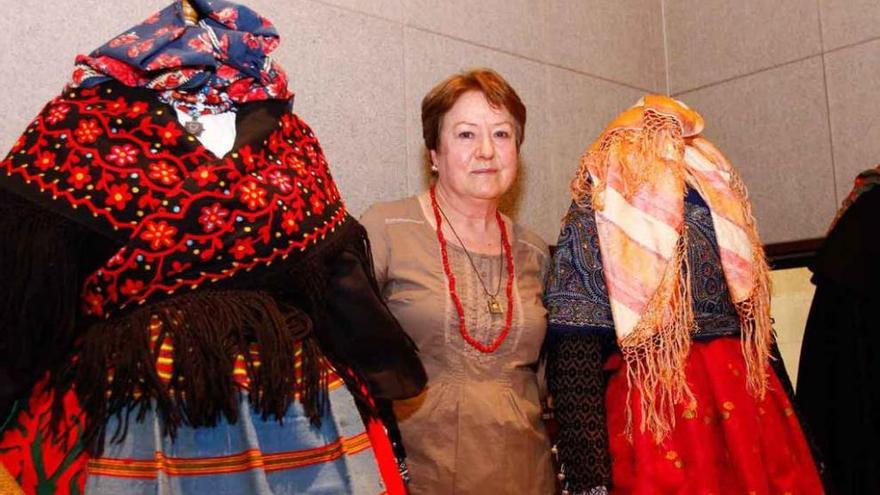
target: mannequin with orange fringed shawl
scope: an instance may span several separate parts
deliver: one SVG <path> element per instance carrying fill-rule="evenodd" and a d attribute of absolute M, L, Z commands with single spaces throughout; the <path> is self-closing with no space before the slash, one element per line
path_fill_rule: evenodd
<path fill-rule="evenodd" d="M 663 96 L 647 96 L 615 119 L 584 155 L 572 186 L 573 203 L 565 218 L 544 296 L 550 317 L 546 353 L 549 385 L 560 430 L 555 448 L 562 471 L 560 475 L 567 492 L 642 494 L 713 493 L 718 494 L 823 493 L 812 455 L 782 383 L 788 380 L 770 365 L 773 340 L 769 307 L 769 274 L 744 184 L 721 152 L 701 135 L 705 123 L 700 115 L 680 102 Z"/>

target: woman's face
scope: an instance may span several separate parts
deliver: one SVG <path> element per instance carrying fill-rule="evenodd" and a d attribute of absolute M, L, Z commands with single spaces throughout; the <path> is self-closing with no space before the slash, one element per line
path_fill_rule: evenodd
<path fill-rule="evenodd" d="M 462 198 L 497 201 L 510 187 L 516 177 L 518 160 L 515 131 L 515 121 L 507 109 L 492 107 L 481 91 L 469 91 L 461 95 L 449 111 L 443 116 L 437 149 L 430 152 L 433 164 L 438 168 L 438 185 L 448 194 Z"/>

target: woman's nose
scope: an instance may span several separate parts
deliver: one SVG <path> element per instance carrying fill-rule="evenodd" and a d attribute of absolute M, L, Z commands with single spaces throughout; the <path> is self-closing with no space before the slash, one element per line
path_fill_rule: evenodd
<path fill-rule="evenodd" d="M 481 140 L 479 148 L 479 157 L 486 160 L 494 158 L 494 144 L 492 141 L 491 137 L 487 136 L 482 139 Z"/>

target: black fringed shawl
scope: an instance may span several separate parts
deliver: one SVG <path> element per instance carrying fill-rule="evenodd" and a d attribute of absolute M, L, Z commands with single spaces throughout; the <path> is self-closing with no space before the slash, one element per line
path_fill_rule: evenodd
<path fill-rule="evenodd" d="M 349 369 L 379 397 L 393 399 L 416 395 L 426 380 L 414 347 L 378 297 L 364 229 L 347 214 L 316 137 L 283 100 L 244 104 L 237 114 L 238 134 L 233 151 L 223 158 L 216 157 L 182 129 L 172 108 L 156 100 L 154 92 L 107 83 L 93 88 L 69 90 L 48 104 L 0 164 L 0 179 L 3 247 L 2 272 L 2 401 L 8 404 L 48 369 L 57 392 L 74 387 L 88 418 L 85 439 L 91 450 L 100 451 L 107 417 L 138 415 L 154 404 L 172 436 L 177 425 L 213 425 L 222 415 L 235 422 L 238 391 L 231 378 L 235 355 L 250 356 L 249 345 L 259 345 L 261 366 L 246 365 L 252 385 L 251 402 L 265 416 L 281 417 L 297 393 L 313 422 L 325 411 L 326 385 L 319 362 L 324 353 L 339 367 Z M 161 320 L 163 332 L 175 343 L 174 374 L 168 385 L 159 379 L 147 328 L 152 318 Z M 293 350 L 302 341 L 304 381 L 295 381 Z"/>

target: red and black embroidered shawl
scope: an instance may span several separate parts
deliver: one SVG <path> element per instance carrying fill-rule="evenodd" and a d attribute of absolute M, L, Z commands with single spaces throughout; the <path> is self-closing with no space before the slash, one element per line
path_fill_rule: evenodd
<path fill-rule="evenodd" d="M 61 371 L 55 362 L 56 387 L 63 391 L 74 383 L 90 422 L 87 437 L 98 450 L 106 416 L 130 413 L 136 405 L 149 408 L 153 399 L 171 433 L 177 424 L 211 425 L 223 414 L 235 421 L 238 392 L 231 380 L 217 379 L 230 374 L 235 354 L 249 355 L 251 345 L 259 345 L 262 365 L 248 367 L 257 393 L 251 393 L 252 402 L 266 414 L 281 415 L 297 393 L 315 421 L 324 410 L 319 358 L 323 354 L 361 374 L 380 396 L 400 397 L 417 393 L 425 379 L 414 348 L 382 304 L 371 274 L 363 229 L 347 214 L 316 137 L 282 100 L 241 105 L 238 112 L 239 135 L 233 151 L 223 158 L 214 156 L 183 130 L 172 108 L 157 100 L 154 92 L 110 83 L 68 90 L 45 106 L 0 165 L 0 189 L 77 227 L 83 226 L 109 256 L 81 280 L 79 313 L 55 331 L 69 333 L 66 338 L 41 337 L 46 342 L 76 342 L 77 358 Z M 149 321 L 159 318 L 176 347 L 175 376 L 168 386 L 157 377 L 148 334 Z M 306 342 L 304 372 L 312 377 L 297 387 L 292 356 L 295 342 Z M 4 353 L 16 353 L 32 337 L 21 331 L 4 339 Z M 38 309 L 17 317 L 10 328 L 24 329 Z"/>

